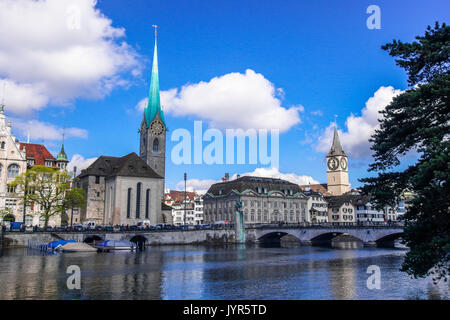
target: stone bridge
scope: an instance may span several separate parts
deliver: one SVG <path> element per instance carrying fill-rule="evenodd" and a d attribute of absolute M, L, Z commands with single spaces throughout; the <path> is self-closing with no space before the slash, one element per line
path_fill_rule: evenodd
<path fill-rule="evenodd" d="M 163 245 L 196 244 L 207 243 L 216 244 L 235 243 L 235 233 L 233 229 L 216 229 L 214 230 L 163 231 L 110 232 L 6 232 L 2 235 L 0 230 L 0 247 L 2 239 L 4 247 L 27 247 L 29 242 L 45 244 L 51 241 L 60 239 L 67 240 L 73 240 L 81 242 L 87 242 L 109 240 L 127 240 L 148 245 Z M 316 241 L 331 241 L 331 239 L 339 235 L 349 235 L 360 240 L 366 245 L 374 245 L 381 242 L 389 242 L 393 241 L 403 233 L 403 229 L 398 226 L 359 227 L 355 226 L 344 227 L 298 226 L 269 227 L 268 226 L 255 226 L 246 228 L 246 242 L 254 242 L 252 243 L 278 241 L 284 236 L 289 235 L 295 237 L 301 244 L 310 244 Z"/>
<path fill-rule="evenodd" d="M 323 227 L 319 226 L 301 227 L 271 227 L 261 226 L 263 227 L 248 229 L 246 231 L 246 236 L 248 241 L 253 241 L 260 242 L 278 240 L 282 237 L 288 235 L 296 238 L 303 244 L 310 244 L 314 242 L 326 242 L 339 235 L 349 235 L 361 241 L 366 245 L 374 245 L 383 242 L 391 242 L 400 237 L 403 232 L 403 228 L 399 226 L 341 226 L 332 227 L 332 226 Z"/>

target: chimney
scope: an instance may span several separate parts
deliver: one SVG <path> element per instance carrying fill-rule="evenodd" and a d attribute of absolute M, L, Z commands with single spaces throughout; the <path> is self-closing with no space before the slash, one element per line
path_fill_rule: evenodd
<path fill-rule="evenodd" d="M 225 181 L 229 181 L 229 173 L 225 173 Z"/>

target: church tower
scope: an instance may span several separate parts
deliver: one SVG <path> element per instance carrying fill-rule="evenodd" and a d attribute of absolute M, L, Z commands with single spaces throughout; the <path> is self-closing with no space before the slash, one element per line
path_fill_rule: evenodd
<path fill-rule="evenodd" d="M 341 195 L 351 190 L 350 189 L 348 174 L 348 160 L 347 156 L 341 146 L 336 124 L 334 128 L 334 133 L 333 142 L 331 148 L 326 157 L 327 171 L 327 186 L 328 192 L 332 193 L 335 196 Z"/>
<path fill-rule="evenodd" d="M 157 53 L 157 38 L 156 25 L 155 28 L 155 37 L 154 54 L 148 103 L 145 109 L 140 129 L 140 157 L 159 175 L 164 178 L 165 176 L 165 160 L 166 138 L 166 133 L 167 129 L 163 111 L 161 108 L 159 86 L 158 66 Z"/>

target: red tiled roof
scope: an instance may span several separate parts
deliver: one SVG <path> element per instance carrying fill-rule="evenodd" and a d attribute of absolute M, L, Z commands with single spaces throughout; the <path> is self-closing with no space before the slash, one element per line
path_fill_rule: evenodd
<path fill-rule="evenodd" d="M 310 185 L 299 185 L 299 187 L 303 190 L 307 189 L 305 188 L 309 188 L 313 191 L 322 193 L 325 196 L 331 195 L 332 194 L 328 192 L 327 188 L 327 184 L 312 184 Z"/>
<path fill-rule="evenodd" d="M 167 200 L 171 200 L 175 202 L 176 203 L 185 201 L 184 200 L 184 191 L 170 190 L 170 192 L 169 193 L 165 193 L 164 199 L 167 201 Z M 195 192 L 186 192 L 186 196 L 187 200 L 194 200 L 194 199 L 196 196 Z"/>
<path fill-rule="evenodd" d="M 24 150 L 25 148 L 26 153 L 26 157 L 27 159 L 32 158 L 34 159 L 34 165 L 45 165 L 45 160 L 51 160 L 53 161 L 53 165 L 51 166 L 55 166 L 55 162 L 54 164 L 55 159 L 49 151 L 48 151 L 44 145 L 37 144 L 25 143 L 20 142 L 20 150 Z"/>

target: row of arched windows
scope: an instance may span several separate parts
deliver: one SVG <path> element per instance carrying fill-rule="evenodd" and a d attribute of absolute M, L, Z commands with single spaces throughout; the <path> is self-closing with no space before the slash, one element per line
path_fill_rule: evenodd
<path fill-rule="evenodd" d="M 142 184 L 140 181 L 136 186 L 136 197 L 135 218 L 137 219 L 141 218 L 141 202 Z M 127 218 L 131 218 L 131 207 L 132 195 L 133 191 L 132 188 L 128 188 L 127 193 Z M 149 217 L 150 193 L 150 189 L 146 189 L 145 200 L 145 218 L 148 219 Z"/>
<path fill-rule="evenodd" d="M 8 166 L 7 171 L 8 178 L 15 178 L 19 173 L 19 166 L 16 164 L 12 164 Z M 0 164 L 0 177 L 3 171 L 3 166 L 4 165 Z"/>

